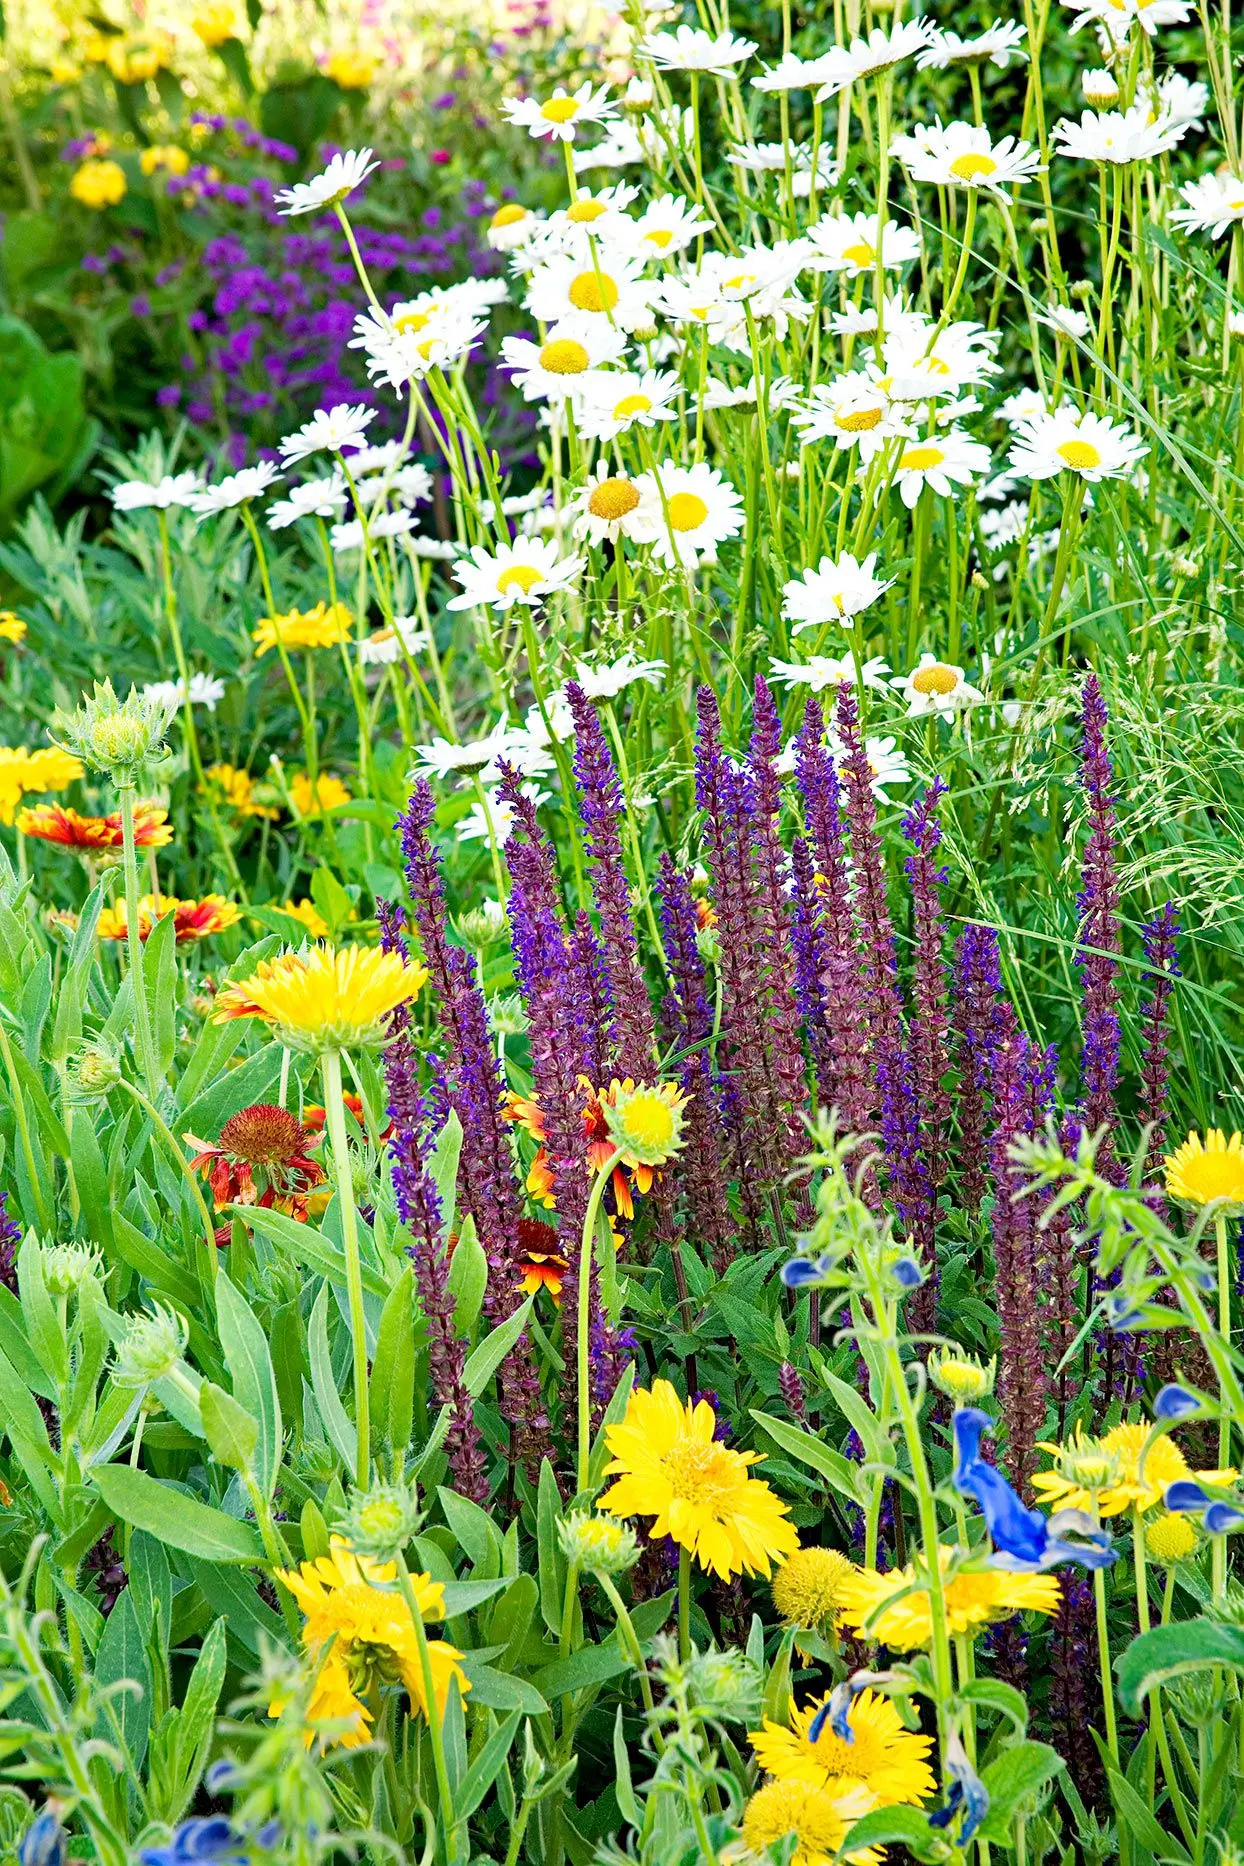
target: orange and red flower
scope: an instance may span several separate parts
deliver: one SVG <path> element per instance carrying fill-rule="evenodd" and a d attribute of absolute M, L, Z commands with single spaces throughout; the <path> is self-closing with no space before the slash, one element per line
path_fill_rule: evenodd
<path fill-rule="evenodd" d="M 104 816 L 88 816 L 59 804 L 42 804 L 21 809 L 16 818 L 18 831 L 27 836 L 48 841 L 87 855 L 110 849 L 120 849 L 123 844 L 122 818 L 120 811 Z M 157 848 L 172 842 L 173 832 L 165 809 L 149 803 L 137 803 L 134 807 L 134 831 L 136 846 Z"/>
<path fill-rule="evenodd" d="M 503 1115 L 519 1125 L 540 1144 L 527 1172 L 526 1189 L 532 1198 L 549 1209 L 555 1208 L 555 1174 L 547 1152 L 542 1112 L 537 1101 L 510 1093 L 504 1098 Z M 635 1085 L 629 1078 L 623 1083 L 614 1078 L 607 1089 L 597 1090 L 586 1076 L 579 1076 L 578 1083 L 586 1097 L 582 1113 L 584 1135 L 587 1140 L 587 1168 L 594 1176 L 615 1151 L 615 1143 L 609 1131 L 604 1109 L 615 1102 L 619 1094 L 633 1090 Z M 650 1190 L 656 1169 L 640 1164 L 629 1171 L 618 1164 L 610 1177 L 616 1214 L 628 1220 L 634 1217 L 633 1191 L 644 1195 Z"/>
<path fill-rule="evenodd" d="M 555 1304 L 560 1305 L 562 1284 L 567 1268 L 567 1259 L 556 1251 L 557 1234 L 554 1228 L 535 1219 L 521 1218 L 519 1222 L 520 1264 L 519 1290 L 525 1295 L 533 1294 L 542 1288 L 549 1290 Z"/>
<path fill-rule="evenodd" d="M 240 921 L 242 910 L 219 894 L 210 894 L 197 901 L 147 894 L 138 903 L 139 938 L 145 942 L 159 921 L 173 914 L 176 944 L 192 943 L 223 931 Z M 124 897 L 100 912 L 97 932 L 101 939 L 118 941 L 127 938 L 127 910 Z"/>
<path fill-rule="evenodd" d="M 302 1120 L 306 1128 L 317 1133 L 322 1132 L 326 1123 L 326 1110 L 321 1104 L 304 1105 Z M 364 1104 L 361 1096 L 354 1091 L 343 1090 L 342 1101 L 363 1131 L 367 1131 Z M 381 1141 L 387 1140 L 392 1132 L 393 1123 L 389 1122 L 376 1138 Z"/>
<path fill-rule="evenodd" d="M 217 1205 L 237 1204 L 273 1208 L 304 1222 L 307 1216 L 307 1195 L 327 1177 L 321 1165 L 310 1156 L 310 1149 L 317 1145 L 317 1137 L 291 1112 L 276 1105 L 261 1103 L 247 1106 L 225 1122 L 214 1145 L 187 1133 L 185 1143 L 199 1150 L 190 1163 L 191 1171 L 201 1172 L 209 1184 Z"/>

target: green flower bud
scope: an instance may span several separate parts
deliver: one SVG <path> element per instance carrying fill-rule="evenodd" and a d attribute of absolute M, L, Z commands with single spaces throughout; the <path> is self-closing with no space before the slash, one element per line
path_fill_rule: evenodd
<path fill-rule="evenodd" d="M 634 1531 L 622 1521 L 578 1510 L 558 1523 L 558 1537 L 562 1552 L 568 1563 L 586 1572 L 611 1576 L 627 1571 L 639 1558 L 639 1547 Z"/>
<path fill-rule="evenodd" d="M 127 1334 L 115 1350 L 114 1377 L 118 1385 L 135 1387 L 149 1385 L 171 1373 L 184 1353 L 188 1338 L 188 1327 L 183 1317 L 170 1308 L 155 1303 L 150 1312 L 132 1317 Z"/>
<path fill-rule="evenodd" d="M 58 711 L 53 715 L 52 734 L 57 741 L 94 768 L 108 772 L 119 788 L 132 788 L 145 768 L 164 754 L 164 738 L 178 705 L 132 688 L 124 700 L 119 700 L 109 679 L 95 685 L 92 696 L 73 712 Z"/>
<path fill-rule="evenodd" d="M 71 1092 L 74 1099 L 83 1102 L 99 1100 L 106 1096 L 123 1077 L 119 1057 L 111 1047 L 102 1042 L 84 1044 L 71 1061 L 68 1070 Z"/>
<path fill-rule="evenodd" d="M 75 1293 L 83 1282 L 94 1275 L 101 1262 L 99 1253 L 87 1246 L 68 1243 L 46 1248 L 43 1253 L 43 1271 L 45 1284 L 50 1293 L 59 1297 L 67 1297 Z"/>
<path fill-rule="evenodd" d="M 415 1484 L 375 1484 L 365 1491 L 354 1491 L 345 1513 L 335 1527 L 355 1553 L 381 1563 L 392 1563 L 419 1531 L 422 1521 Z"/>

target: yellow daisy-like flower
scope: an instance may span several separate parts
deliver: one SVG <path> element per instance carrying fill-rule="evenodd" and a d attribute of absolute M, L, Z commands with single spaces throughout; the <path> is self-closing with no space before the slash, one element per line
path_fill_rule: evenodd
<path fill-rule="evenodd" d="M 223 1022 L 235 1017 L 258 1017 L 270 1024 L 285 1047 L 315 1054 L 328 1050 L 379 1047 L 386 1038 L 391 1011 L 416 997 L 428 975 L 424 966 L 405 963 L 399 955 L 359 945 L 337 950 L 319 944 L 304 953 L 287 953 L 259 964 L 255 973 L 240 983 L 227 986 L 217 995 L 215 1021 Z"/>
<path fill-rule="evenodd" d="M 1161 1565 L 1170 1566 L 1190 1558 L 1196 1551 L 1200 1539 L 1195 1522 L 1186 1514 L 1163 1511 L 1144 1527 L 1145 1549 L 1150 1558 Z"/>
<path fill-rule="evenodd" d="M 855 1565 L 838 1551 L 816 1547 L 806 1547 L 797 1550 L 778 1567 L 772 1583 L 772 1594 L 775 1607 L 787 1627 L 814 1629 L 835 1615 L 841 1603 L 842 1586 L 847 1577 L 856 1572 Z"/>
<path fill-rule="evenodd" d="M 1165 1188 L 1169 1197 L 1178 1202 L 1198 1207 L 1224 1200 L 1236 1212 L 1244 1211 L 1244 1140 L 1237 1130 L 1228 1139 L 1220 1129 L 1209 1129 L 1203 1141 L 1194 1129 L 1182 1146 L 1165 1159 Z"/>
<path fill-rule="evenodd" d="M 279 644 L 288 649 L 315 649 L 335 646 L 349 640 L 352 626 L 351 613 L 340 601 L 330 606 L 321 600 L 312 610 L 304 612 L 293 610 L 283 614 L 262 617 L 252 632 L 257 659 Z"/>
<path fill-rule="evenodd" d="M 789 1728 L 766 1719 L 762 1730 L 748 1733 L 758 1762 L 765 1772 L 781 1780 L 800 1782 L 817 1789 L 841 1787 L 855 1781 L 862 1782 L 874 1797 L 875 1805 L 918 1804 L 936 1793 L 936 1781 L 927 1762 L 933 1739 L 907 1732 L 892 1702 L 866 1689 L 855 1698 L 846 1717 L 855 1739 L 849 1745 L 834 1733 L 827 1720 L 815 1741 L 810 1740 L 809 1728 L 828 1696 L 792 1712 Z"/>
<path fill-rule="evenodd" d="M 313 784 L 307 773 L 297 773 L 289 783 L 290 802 L 300 817 L 313 817 L 352 800 L 352 794 L 345 784 L 332 773 L 320 772 Z"/>
<path fill-rule="evenodd" d="M 749 1466 L 760 1460 L 760 1454 L 733 1450 L 715 1440 L 716 1414 L 706 1402 L 682 1402 L 670 1382 L 658 1379 L 651 1389 L 632 1392 L 623 1421 L 606 1429 L 606 1440 L 613 1457 L 605 1472 L 617 1479 L 599 1500 L 599 1508 L 614 1515 L 651 1517 L 650 1533 L 656 1538 L 667 1536 L 690 1551 L 701 1565 L 724 1578 L 743 1572 L 769 1576 L 773 1560 L 792 1554 L 799 1545 L 795 1528 L 785 1519 L 789 1508 L 764 1481 L 750 1477 Z"/>
<path fill-rule="evenodd" d="M 0 640 L 16 645 L 26 637 L 27 625 L 13 611 L 0 609 Z"/>
<path fill-rule="evenodd" d="M 220 792 L 227 807 L 242 817 L 255 817 L 276 820 L 279 814 L 278 809 L 257 801 L 255 781 L 249 772 L 226 763 L 218 763 L 209 767 L 206 772 L 209 782 Z"/>
<path fill-rule="evenodd" d="M 125 196 L 127 184 L 124 171 L 119 164 L 111 160 L 88 159 L 79 166 L 69 184 L 70 195 L 81 204 L 92 209 L 101 209 L 118 204 Z"/>
<path fill-rule="evenodd" d="M 681 1149 L 683 1142 L 683 1109 L 688 1098 L 675 1083 L 664 1083 L 651 1087 L 628 1080 L 614 1083 L 601 1104 L 608 1133 L 624 1164 L 631 1168 L 660 1166 Z"/>
<path fill-rule="evenodd" d="M 860 1570 L 843 1584 L 842 1623 L 858 1636 L 885 1644 L 898 1652 L 926 1646 L 931 1638 L 931 1610 L 927 1586 L 921 1585 L 912 1565 L 883 1574 Z M 980 1628 L 1024 1610 L 1051 1613 L 1057 1610 L 1060 1599 L 1059 1582 L 1054 1575 L 1017 1574 L 995 1569 L 982 1568 L 962 1570 L 945 1582 L 947 1626 L 951 1636 L 974 1635 Z M 949 1565 L 951 1550 L 941 1550 L 943 1570 Z"/>
<path fill-rule="evenodd" d="M 154 78 L 161 69 L 169 63 L 174 43 L 166 32 L 157 32 L 150 34 L 127 34 L 109 40 L 105 60 L 111 73 L 118 83 L 135 84 Z"/>
<path fill-rule="evenodd" d="M 140 156 L 140 167 L 143 174 L 148 176 L 162 170 L 177 176 L 185 174 L 190 166 L 189 154 L 177 145 L 153 145 L 143 150 Z"/>
<path fill-rule="evenodd" d="M 288 898 L 283 904 L 282 911 L 298 920 L 306 927 L 312 938 L 318 940 L 326 938 L 329 932 L 328 924 L 309 898 L 305 897 L 298 902 Z"/>
<path fill-rule="evenodd" d="M 770 1847 L 794 1833 L 797 1843 L 789 1866 L 832 1866 L 850 1828 L 877 1805 L 874 1798 L 861 1783 L 841 1784 L 836 1792 L 798 1781 L 777 1779 L 764 1784 L 745 1806 L 739 1834 L 748 1859 L 768 1860 Z M 865 1849 L 846 1856 L 858 1866 L 872 1866 L 883 1857 L 877 1849 Z"/>
<path fill-rule="evenodd" d="M 138 903 L 138 935 L 145 943 L 158 922 L 170 914 L 174 917 L 174 938 L 177 945 L 194 943 L 228 929 L 241 919 L 241 908 L 214 892 L 196 900 L 182 900 L 175 897 L 144 895 Z M 126 901 L 123 896 L 116 903 L 101 910 L 97 925 L 97 935 L 101 940 L 120 941 L 127 937 L 128 926 Z"/>
<path fill-rule="evenodd" d="M 232 0 L 207 0 L 207 4 L 200 6 L 191 17 L 191 28 L 208 50 L 218 47 L 231 38 L 238 36 L 238 24 Z"/>
<path fill-rule="evenodd" d="M 376 61 L 363 52 L 351 50 L 341 50 L 328 57 L 323 67 L 324 74 L 344 90 L 366 89 L 372 82 L 376 73 Z"/>
<path fill-rule="evenodd" d="M 40 748 L 32 753 L 25 747 L 0 747 L 0 823 L 11 824 L 21 797 L 30 792 L 60 791 L 82 775 L 84 767 L 79 759 L 57 747 Z"/>
<path fill-rule="evenodd" d="M 416 1629 L 409 1606 L 396 1587 L 396 1567 L 355 1555 L 342 1538 L 332 1537 L 329 1556 L 303 1563 L 298 1570 L 276 1572 L 306 1617 L 301 1639 L 311 1661 L 320 1663 L 309 1707 L 311 1724 L 344 1724 L 344 1730 L 324 1731 L 320 1744 L 356 1747 L 368 1741 L 373 1715 L 365 1697 L 378 1685 L 403 1684 L 413 1712 L 428 1716 Z M 437 1716 L 443 1717 L 451 1683 L 455 1679 L 463 1696 L 472 1688 L 459 1663 L 462 1653 L 443 1639 L 428 1641 Z M 423 1623 L 444 1619 L 444 1587 L 425 1573 L 411 1576 Z M 280 1705 L 273 1705 L 270 1714 L 279 1714 Z"/>
<path fill-rule="evenodd" d="M 1168 1435 L 1157 1438 L 1148 1448 L 1141 1473 L 1141 1455 L 1150 1430 L 1145 1423 L 1121 1424 L 1094 1441 L 1079 1434 L 1065 1447 L 1043 1441 L 1040 1448 L 1066 1461 L 1067 1468 L 1039 1473 L 1032 1478 L 1033 1489 L 1052 1509 L 1071 1508 L 1091 1511 L 1095 1506 L 1102 1517 L 1114 1516 L 1137 1506 L 1143 1513 L 1160 1502 L 1168 1485 L 1180 1479 L 1191 1479 L 1209 1486 L 1229 1485 L 1238 1476 L 1234 1469 L 1193 1471 L 1183 1453 Z M 1093 1491 L 1076 1480 L 1076 1461 L 1096 1451 L 1107 1464 L 1111 1481 Z"/>

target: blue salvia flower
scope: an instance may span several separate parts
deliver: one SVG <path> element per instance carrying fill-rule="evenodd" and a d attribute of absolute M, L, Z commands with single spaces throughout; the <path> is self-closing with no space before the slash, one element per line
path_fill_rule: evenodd
<path fill-rule="evenodd" d="M 1154 1418 L 1164 1421 L 1179 1421 L 1193 1416 L 1202 1411 L 1206 1403 L 1203 1396 L 1177 1383 L 1169 1383 L 1160 1389 L 1153 1404 Z"/>
<path fill-rule="evenodd" d="M 991 1565 L 1013 1572 L 1043 1572 L 1068 1561 L 1092 1568 L 1108 1566 L 1118 1559 L 1107 1532 L 1100 1529 L 1085 1511 L 1062 1510 L 1048 1517 L 1037 1510 L 1028 1508 L 1003 1475 L 979 1456 L 982 1433 L 992 1430 L 992 1420 L 979 1408 L 960 1408 L 954 1415 L 956 1462 L 953 1478 L 955 1488 L 974 1499 L 981 1511 L 994 1549 Z M 1084 1541 L 1067 1540 L 1069 1533 L 1085 1537 Z"/>
<path fill-rule="evenodd" d="M 990 1799 L 988 1792 L 969 1759 L 957 1733 L 946 1744 L 945 1766 L 952 1782 L 946 1805 L 929 1815 L 929 1825 L 936 1828 L 948 1828 L 956 1818 L 960 1818 L 958 1841 L 960 1848 L 965 1848 L 976 1833 L 989 1811 Z"/>
<path fill-rule="evenodd" d="M 1244 1526 L 1244 1511 L 1207 1492 L 1197 1483 L 1189 1479 L 1181 1479 L 1165 1487 L 1164 1502 L 1166 1509 L 1173 1512 L 1200 1514 L 1205 1532 L 1210 1535 L 1220 1535 L 1234 1532 Z"/>
<path fill-rule="evenodd" d="M 275 1845 L 280 1835 L 279 1825 L 272 1821 L 251 1835 L 239 1832 L 225 1816 L 219 1815 L 188 1820 L 175 1830 L 171 1839 L 162 1846 L 140 1848 L 138 1855 L 141 1866 L 250 1866 Z"/>
<path fill-rule="evenodd" d="M 35 1818 L 19 1844 L 17 1855 L 19 1866 L 65 1866 L 67 1855 L 67 1837 L 56 1812 L 50 1807 L 45 1807 Z"/>
<path fill-rule="evenodd" d="M 808 1741 L 813 1744 L 817 1742 L 827 1723 L 835 1736 L 845 1744 L 852 1745 L 855 1740 L 855 1733 L 849 1721 L 850 1710 L 856 1696 L 865 1689 L 895 1682 L 896 1673 L 858 1670 L 836 1686 L 814 1717 L 808 1731 Z"/>

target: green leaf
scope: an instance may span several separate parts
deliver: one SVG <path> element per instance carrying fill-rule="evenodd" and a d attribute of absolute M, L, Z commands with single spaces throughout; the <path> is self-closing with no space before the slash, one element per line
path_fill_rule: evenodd
<path fill-rule="evenodd" d="M 332 1368 L 327 1339 L 328 1287 L 323 1285 L 312 1310 L 308 1332 L 308 1345 L 312 1389 L 321 1418 L 330 1440 L 348 1471 L 354 1470 L 357 1447 L 355 1428 L 340 1400 Z"/>
<path fill-rule="evenodd" d="M 174 1754 L 176 1780 L 174 1801 L 163 1809 L 163 1818 L 171 1825 L 183 1815 L 195 1790 L 212 1745 L 216 1710 L 225 1677 L 227 1658 L 226 1622 L 223 1617 L 215 1620 L 203 1639 L 177 1719 Z"/>
<path fill-rule="evenodd" d="M 614 1639 L 601 1645 L 587 1645 L 564 1660 L 557 1660 L 533 1673 L 533 1682 L 547 1699 L 599 1685 L 627 1670 L 631 1662 Z"/>
<path fill-rule="evenodd" d="M 451 1109 L 437 1135 L 429 1163 L 429 1168 L 439 1197 L 444 1231 L 448 1235 L 453 1233 L 456 1210 L 457 1176 L 463 1135 L 460 1120 L 455 1110 Z"/>
<path fill-rule="evenodd" d="M 28 1339 L 47 1375 L 57 1382 L 67 1382 L 69 1374 L 69 1350 L 66 1338 L 44 1279 L 42 1248 L 35 1233 L 28 1231 L 19 1249 L 16 1266 L 22 1306 Z"/>
<path fill-rule="evenodd" d="M 98 1687 L 114 1686 L 123 1681 L 132 1681 L 132 1687 L 109 1695 L 107 1707 L 101 1706 L 96 1725 L 96 1735 L 108 1742 L 113 1739 L 112 1716 L 118 1721 L 135 1768 L 141 1768 L 149 1733 L 151 1678 L 145 1639 L 128 1589 L 122 1593 L 107 1620 L 95 1657 L 95 1682 Z"/>
<path fill-rule="evenodd" d="M 481 1309 L 488 1279 L 488 1260 L 475 1228 L 473 1217 L 468 1213 L 455 1244 L 447 1280 L 448 1290 L 453 1300 L 455 1330 L 460 1337 L 469 1338 Z"/>
<path fill-rule="evenodd" d="M 562 1511 L 562 1503 L 553 1466 L 547 1458 L 542 1461 L 538 1480 L 537 1516 L 538 1572 L 541 1613 L 548 1630 L 556 1636 L 560 1633 L 566 1577 L 566 1563 L 559 1544 L 557 1527 Z"/>
<path fill-rule="evenodd" d="M 480 1579 L 494 1579 L 500 1572 L 500 1539 L 486 1511 L 472 1501 L 445 1487 L 440 1487 L 437 1494 L 449 1528 L 475 1569 L 483 1569 Z"/>
<path fill-rule="evenodd" d="M 1120 1703 L 1128 1716 L 1137 1717 L 1149 1692 L 1180 1676 L 1220 1666 L 1238 1673 L 1244 1672 L 1244 1629 L 1203 1618 L 1160 1626 L 1138 1636 L 1115 1662 Z"/>
<path fill-rule="evenodd" d="M 506 1576 L 498 1576 L 485 1580 L 452 1581 L 443 1583 L 446 1619 L 451 1619 L 469 1612 L 512 1585 L 511 1578 Z"/>
<path fill-rule="evenodd" d="M 412 1436 L 415 1371 L 415 1359 L 412 1306 L 415 1273 L 410 1265 L 390 1292 L 381 1316 L 369 1385 L 373 1452 L 383 1447 L 404 1458 Z"/>
<path fill-rule="evenodd" d="M 529 1716 L 549 1715 L 551 1709 L 545 1699 L 533 1684 L 499 1671 L 465 1651 L 461 1661 L 472 1687 L 468 1701 L 473 1705 L 506 1712 L 516 1711 Z"/>
<path fill-rule="evenodd" d="M 217 1316 L 221 1347 L 232 1379 L 235 1398 L 259 1425 L 253 1472 L 261 1490 L 267 1499 L 272 1498 L 281 1457 L 282 1425 L 279 1396 L 265 1332 L 255 1315 L 224 1270 L 219 1271 L 215 1285 Z"/>
<path fill-rule="evenodd" d="M 525 1326 L 534 1302 L 534 1294 L 511 1314 L 509 1318 L 481 1341 L 467 1359 L 463 1377 L 465 1385 L 472 1398 L 478 1398 L 501 1363 L 511 1350 Z"/>
<path fill-rule="evenodd" d="M 1159 1824 L 1147 1803 L 1112 1766 L 1106 1771 L 1109 1791 L 1116 1810 L 1121 1828 L 1126 1826 L 1143 1847 L 1158 1858 L 1178 1862 L 1189 1862 L 1191 1857 L 1177 1837 L 1165 1831 Z"/>
<path fill-rule="evenodd" d="M 248 1524 L 235 1519 L 130 1466 L 114 1464 L 96 1468 L 91 1476 L 109 1508 L 118 1518 L 163 1540 L 166 1544 L 205 1561 L 251 1564 L 264 1561 L 264 1552 L 256 1531 Z"/>
<path fill-rule="evenodd" d="M 911 1806 L 893 1806 L 876 1810 L 857 1821 L 843 1840 L 840 1855 L 845 1858 L 867 1847 L 898 1843 L 904 1845 L 917 1859 L 928 1860 L 944 1856 L 946 1843 L 939 1833 L 930 1827 L 927 1815 Z"/>
<path fill-rule="evenodd" d="M 322 1231 L 270 1209 L 253 1206 L 230 1205 L 224 1208 L 227 1213 L 283 1247 L 295 1259 L 344 1288 L 346 1284 L 346 1268 L 344 1254 Z M 385 1300 L 390 1292 L 390 1286 L 373 1265 L 364 1260 L 361 1267 L 364 1290 Z"/>
<path fill-rule="evenodd" d="M 1000 1680 L 981 1678 L 972 1680 L 960 1687 L 960 1695 L 964 1700 L 992 1710 L 1009 1719 L 1021 1736 L 1026 1732 L 1029 1707 L 1023 1694 L 1014 1687 Z"/>
<path fill-rule="evenodd" d="M 255 88 L 245 47 L 239 39 L 231 36 L 213 49 L 246 98 L 253 96 Z"/>
<path fill-rule="evenodd" d="M 237 1568 L 219 1567 L 212 1562 L 191 1559 L 190 1565 L 197 1587 L 215 1613 L 222 1616 L 232 1640 L 241 1644 L 252 1657 L 259 1658 L 265 1638 L 269 1644 L 280 1641 L 284 1633 L 283 1623 L 259 1595 L 256 1583 Z"/>
<path fill-rule="evenodd" d="M 271 1098 L 279 1077 L 282 1051 L 274 1042 L 242 1062 L 234 1069 L 220 1071 L 207 1089 L 188 1105 L 183 1104 L 180 1120 L 186 1130 L 203 1137 L 215 1136 L 226 1119 L 249 1104 Z"/>
<path fill-rule="evenodd" d="M 458 1819 L 466 1819 L 478 1808 L 491 1788 L 512 1745 L 522 1713 L 521 1708 L 515 1708 L 505 1718 L 487 1740 L 459 1785 L 454 1797 L 454 1808 Z"/>
<path fill-rule="evenodd" d="M 639 1829 L 642 1825 L 642 1817 L 635 1797 L 630 1768 L 630 1759 L 625 1735 L 623 1709 L 620 1703 L 616 1709 L 613 1737 L 613 1749 L 615 1772 L 613 1785 L 619 1809 L 624 1819 L 632 1828 Z"/>
<path fill-rule="evenodd" d="M 207 1442 L 214 1457 L 221 1463 L 239 1472 L 254 1474 L 254 1462 L 260 1427 L 252 1415 L 227 1392 L 209 1380 L 203 1379 L 199 1393 L 200 1410 Z"/>
<path fill-rule="evenodd" d="M 989 1810 L 979 1831 L 982 1837 L 1004 1843 L 1008 1840 L 1013 1816 L 1020 1803 L 1035 1793 L 1065 1766 L 1058 1752 L 1046 1744 L 1033 1741 L 1023 1741 L 1009 1748 L 982 1770 L 981 1780 L 989 1796 Z"/>
<path fill-rule="evenodd" d="M 834 1489 L 854 1503 L 861 1501 L 857 1485 L 858 1469 L 813 1434 L 775 1418 L 762 1411 L 752 1409 L 750 1416 L 788 1455 L 817 1472 Z"/>

